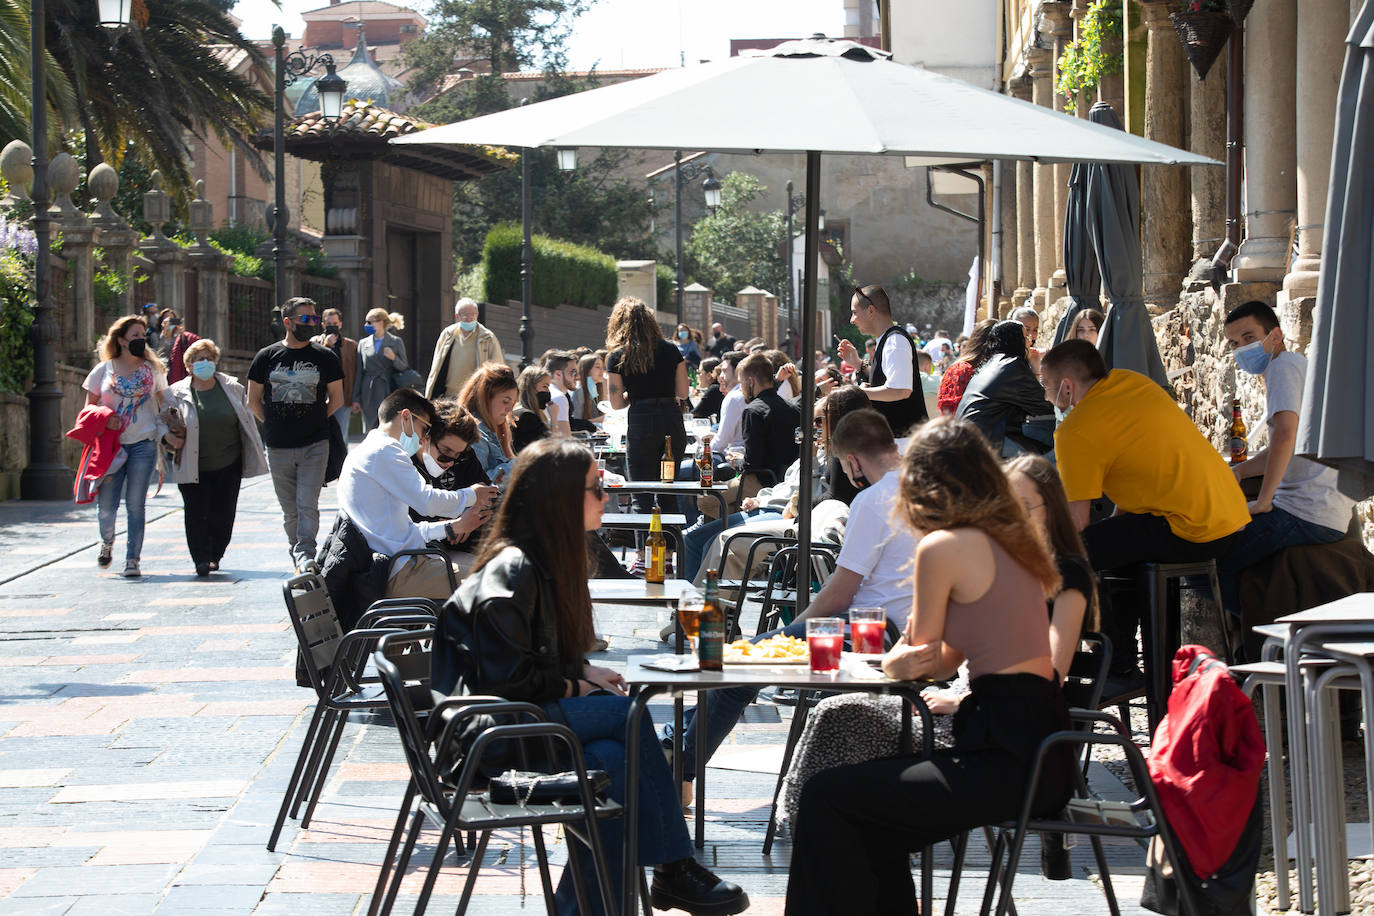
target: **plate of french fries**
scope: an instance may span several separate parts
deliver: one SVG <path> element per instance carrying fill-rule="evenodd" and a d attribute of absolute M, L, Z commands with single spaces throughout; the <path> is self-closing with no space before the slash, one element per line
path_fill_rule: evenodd
<path fill-rule="evenodd" d="M 730 664 L 780 665 L 798 665 L 810 663 L 806 641 L 800 638 L 783 635 L 777 635 L 753 644 L 745 638 L 727 644 L 724 648 L 723 661 Z"/>

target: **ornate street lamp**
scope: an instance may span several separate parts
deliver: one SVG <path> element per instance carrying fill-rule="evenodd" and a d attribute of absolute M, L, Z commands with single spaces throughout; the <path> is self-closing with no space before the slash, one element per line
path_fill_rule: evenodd
<path fill-rule="evenodd" d="M 130 21 L 131 0 L 98 0 L 99 23 L 101 27 L 111 31 L 117 32 L 127 27 Z"/>
<path fill-rule="evenodd" d="M 30 462 L 21 475 L 21 496 L 29 500 L 58 500 L 71 498 L 73 473 L 62 461 L 61 389 L 57 377 L 57 345 L 60 329 L 49 294 L 51 280 L 47 124 L 45 0 L 30 0 L 30 20 L 32 99 L 32 161 L 33 175 L 31 197 L 34 209 L 32 223 L 36 241 L 35 264 L 35 319 L 29 334 L 34 356 L 33 387 L 28 393 L 30 408 Z M 103 0 L 99 8 L 101 25 L 118 31 L 129 24 L 129 0 L 115 0 L 115 8 L 109 9 Z"/>
<path fill-rule="evenodd" d="M 711 165 L 694 163 L 683 166 L 681 150 L 674 152 L 675 195 L 676 271 L 676 284 L 675 295 L 677 323 L 682 325 L 684 317 L 684 284 L 682 198 L 684 181 L 693 180 L 703 174 L 707 176 L 702 186 L 707 206 L 713 213 L 721 204 L 721 183 L 716 179 Z"/>
<path fill-rule="evenodd" d="M 532 333 L 531 318 L 532 296 L 532 253 L 531 148 L 522 148 L 520 155 L 521 163 L 521 214 L 522 236 L 521 263 L 521 286 L 522 314 L 519 329 L 522 357 L 520 366 L 522 370 L 531 364 L 530 348 Z M 529 98 L 521 98 L 519 105 L 524 106 L 529 103 Z"/>
<path fill-rule="evenodd" d="M 307 55 L 298 50 L 287 53 L 285 47 L 286 36 L 281 26 L 274 26 L 272 36 L 275 53 L 274 120 L 274 203 L 267 213 L 273 235 L 274 293 L 278 307 L 292 295 L 288 283 L 287 259 L 289 253 L 287 245 L 287 227 L 289 216 L 285 196 L 285 156 L 284 143 L 285 89 L 316 67 L 322 65 L 326 68 L 326 74 L 315 82 L 320 101 L 322 117 L 334 123 L 341 117 L 346 81 L 335 72 L 335 62 L 330 54 Z"/>

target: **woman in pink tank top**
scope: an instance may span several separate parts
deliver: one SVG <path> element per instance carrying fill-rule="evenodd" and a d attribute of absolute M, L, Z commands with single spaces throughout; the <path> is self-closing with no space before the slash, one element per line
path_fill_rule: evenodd
<path fill-rule="evenodd" d="M 786 902 L 787 914 L 916 914 L 909 854 L 974 827 L 1017 816 L 1036 749 L 1045 736 L 1068 727 L 1067 708 L 1054 673 L 1046 621 L 1046 598 L 1059 591 L 1060 577 L 1048 547 L 1009 484 L 996 456 L 973 424 L 942 418 L 919 427 L 902 461 L 898 510 L 922 536 L 915 554 L 915 602 L 904 637 L 884 658 L 884 672 L 901 679 L 948 678 L 966 658 L 971 671 L 971 694 L 960 706 L 954 721 L 954 746 L 926 758 L 902 756 L 828 770 L 811 778 L 802 793 Z M 1048 814 L 1065 804 L 1073 787 L 1073 758 L 1066 750 L 1043 769 L 1034 813 Z"/>

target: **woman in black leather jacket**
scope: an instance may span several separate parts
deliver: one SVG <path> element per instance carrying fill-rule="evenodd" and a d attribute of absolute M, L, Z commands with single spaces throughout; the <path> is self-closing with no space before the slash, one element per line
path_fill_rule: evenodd
<path fill-rule="evenodd" d="M 1044 390 L 1031 366 L 1025 342 L 1025 329 L 1018 321 L 1000 321 L 990 330 L 988 340 L 990 355 L 970 381 L 954 416 L 968 420 L 981 431 L 999 455 L 1009 457 L 1025 453 L 1041 454 L 1049 450 L 1052 444 L 1028 436 L 1023 428 L 1028 419 L 1053 416 L 1053 406 L 1046 401 Z"/>
<path fill-rule="evenodd" d="M 544 439 L 529 445 L 519 456 L 473 571 L 442 609 L 434 650 L 432 686 L 436 691 L 490 694 L 541 705 L 552 720 L 565 722 L 581 739 L 589 768 L 605 769 L 612 777 L 611 798 L 624 802 L 626 722 L 629 704 L 622 676 L 613 670 L 592 665 L 584 657 L 594 643 L 585 534 L 600 527 L 605 498 L 591 451 L 566 439 Z M 725 916 L 747 909 L 749 899 L 738 886 L 721 880 L 696 861 L 672 776 L 646 715 L 640 743 L 639 862 L 655 866 L 651 894 L 654 907 Z M 599 822 L 613 885 L 612 899 L 619 901 L 623 830 L 619 818 Z M 578 912 L 570 871 L 566 869 L 554 898 L 560 914 Z M 588 889 L 598 886 L 589 855 L 579 857 Z M 595 910 L 600 913 L 600 895 L 589 892 Z"/>

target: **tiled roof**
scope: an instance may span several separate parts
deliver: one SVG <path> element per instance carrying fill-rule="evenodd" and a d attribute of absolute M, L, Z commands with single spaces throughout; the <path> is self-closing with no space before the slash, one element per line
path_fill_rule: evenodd
<path fill-rule="evenodd" d="M 395 146 L 388 143 L 391 139 L 424 130 L 435 125 L 398 114 L 364 100 L 347 101 L 338 122 L 330 123 L 317 111 L 288 120 L 284 129 L 286 152 L 299 158 L 317 161 L 352 159 L 374 159 L 455 180 L 467 180 L 506 169 L 518 162 L 518 155 L 500 147 L 480 146 L 416 145 Z M 254 138 L 254 146 L 269 151 L 273 143 L 271 130 L 262 130 Z"/>

